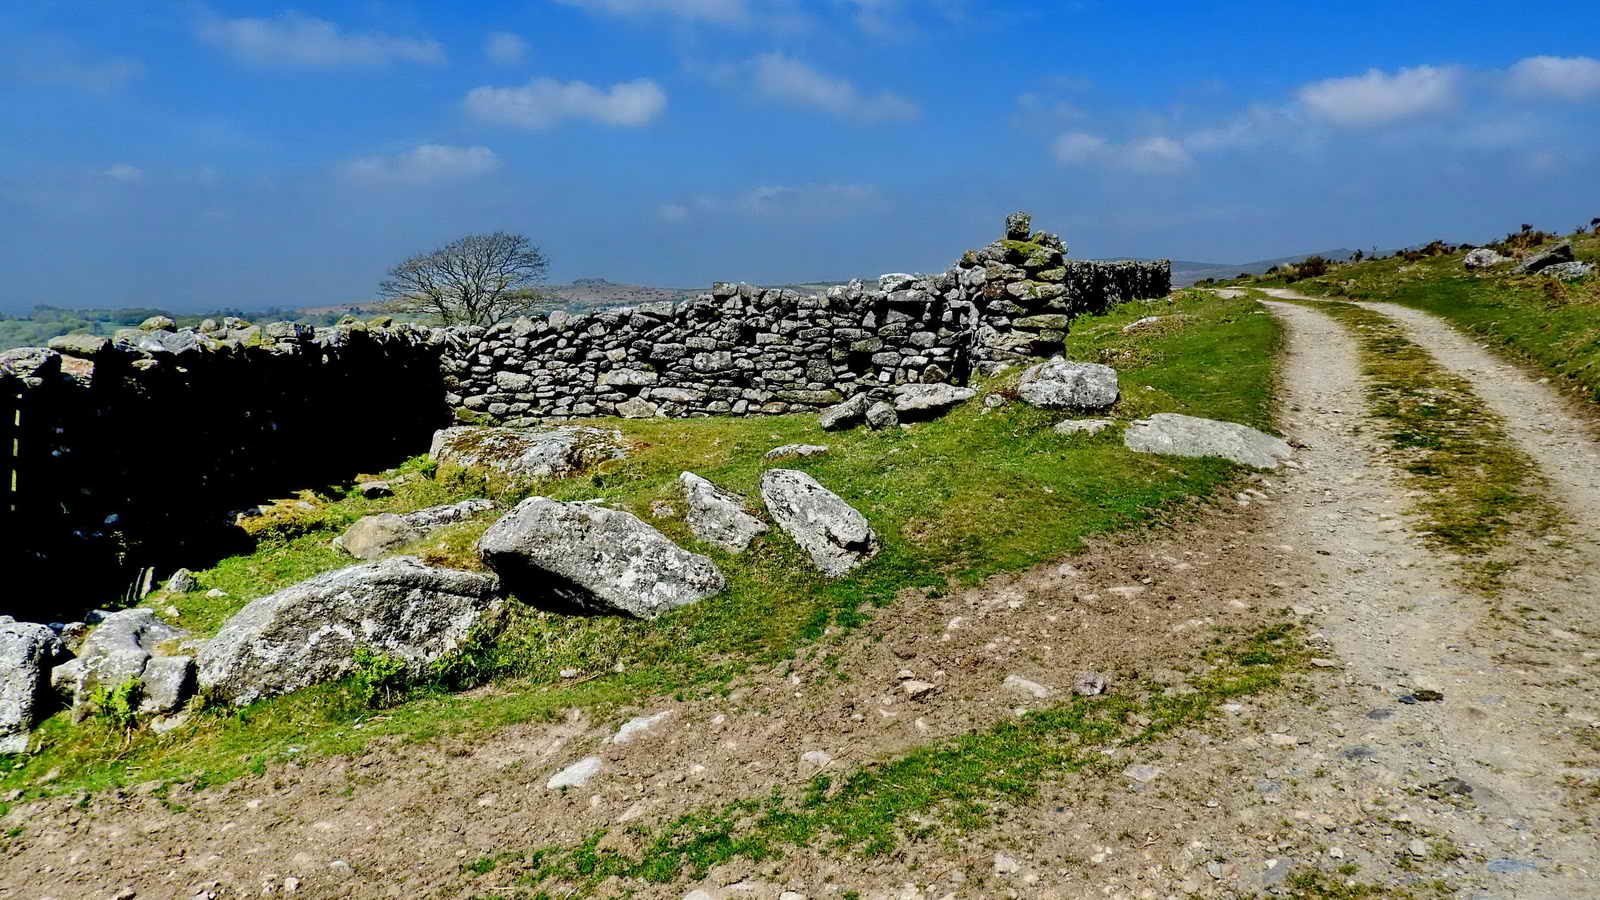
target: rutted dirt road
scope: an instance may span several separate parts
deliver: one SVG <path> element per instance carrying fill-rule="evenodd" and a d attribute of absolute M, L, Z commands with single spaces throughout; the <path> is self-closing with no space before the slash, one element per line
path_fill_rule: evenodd
<path fill-rule="evenodd" d="M 136 790 L 78 807 L 69 796 L 13 810 L 26 829 L 0 864 L 0 898 L 251 896 L 289 892 L 315 897 L 520 895 L 515 864 L 473 876 L 461 864 L 497 852 L 580 840 L 598 826 L 662 821 L 682 812 L 800 784 L 821 765 L 835 772 L 1053 702 L 1002 685 L 1009 674 L 1061 691 L 1081 669 L 1111 673 L 1114 684 L 1179 684 L 1218 625 L 1246 631 L 1292 610 L 1324 660 L 1285 691 L 1229 707 L 1223 717 L 1156 745 L 1103 747 L 1111 767 L 1045 784 L 1032 804 L 1000 811 L 996 824 L 955 838 L 908 842 L 894 855 L 864 859 L 803 847 L 768 863 L 723 865 L 698 883 L 607 885 L 601 895 L 777 898 L 785 890 L 807 897 L 1169 897 L 1289 893 L 1298 874 L 1431 891 L 1434 883 L 1468 896 L 1562 898 L 1600 895 L 1600 845 L 1568 778 L 1593 787 L 1600 730 L 1595 637 L 1600 634 L 1599 452 L 1582 420 L 1553 391 L 1498 363 L 1441 324 L 1409 310 L 1391 310 L 1444 365 L 1467 376 L 1541 467 L 1573 521 L 1565 540 L 1532 547 L 1502 599 L 1490 600 L 1459 587 L 1456 563 L 1425 547 L 1406 521 L 1407 494 L 1382 459 L 1379 438 L 1366 417 L 1354 341 L 1316 309 L 1272 303 L 1288 328 L 1282 431 L 1300 444 L 1292 469 L 1250 477 L 1239 494 L 1166 526 L 1018 576 L 941 598 L 905 597 L 841 647 L 837 669 L 812 658 L 749 678 L 727 699 L 659 704 L 627 715 L 669 714 L 627 743 L 609 742 L 619 720 L 512 726 L 479 743 L 380 747 L 360 759 L 312 761 L 195 794 L 175 792 L 181 813 Z M 583 788 L 555 793 L 544 786 L 554 772 L 592 754 L 603 769 Z M 935 686 L 916 700 L 903 687 L 908 676 Z M 1444 694 L 1440 702 L 1405 702 L 1424 688 Z"/>

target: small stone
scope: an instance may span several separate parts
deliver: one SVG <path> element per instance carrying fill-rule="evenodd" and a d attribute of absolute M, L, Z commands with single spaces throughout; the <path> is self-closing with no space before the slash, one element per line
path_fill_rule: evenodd
<path fill-rule="evenodd" d="M 1310 661 L 1313 666 L 1320 668 L 1338 668 L 1339 664 L 1337 661 L 1325 658 L 1312 658 Z"/>
<path fill-rule="evenodd" d="M 1154 765 L 1140 765 L 1132 765 L 1123 770 L 1122 775 L 1140 783 L 1146 783 L 1158 778 L 1164 771 Z"/>
<path fill-rule="evenodd" d="M 285 878 L 283 884 L 283 888 L 286 893 L 292 893 L 297 892 L 301 884 L 300 878 L 291 876 Z"/>
<path fill-rule="evenodd" d="M 996 875 L 1008 875 L 1015 874 L 1023 869 L 1021 862 L 1010 856 L 1000 853 L 996 853 L 993 860 L 993 870 Z"/>
<path fill-rule="evenodd" d="M 1537 867 L 1534 862 L 1510 858 L 1497 858 L 1487 861 L 1486 866 L 1487 871 L 1498 874 L 1522 874 L 1535 871 Z"/>
<path fill-rule="evenodd" d="M 935 689 L 935 685 L 925 681 L 912 679 L 902 682 L 902 689 L 912 700 L 920 700 L 930 695 Z"/>
<path fill-rule="evenodd" d="M 571 787 L 581 787 L 599 773 L 603 765 L 601 758 L 597 756 L 590 756 L 575 762 L 551 777 L 547 782 L 547 789 L 554 790 Z"/>
<path fill-rule="evenodd" d="M 821 769 L 829 764 L 834 758 L 824 750 L 812 750 L 802 754 L 800 758 L 801 762 L 809 765 L 815 770 Z"/>
<path fill-rule="evenodd" d="M 879 401 L 869 406 L 866 412 L 866 421 L 869 427 L 874 430 L 880 430 L 893 427 L 899 423 L 899 416 L 893 404 L 886 401 Z"/>
<path fill-rule="evenodd" d="M 1335 846 L 1328 849 L 1327 854 L 1331 859 L 1345 859 L 1345 852 L 1341 847 Z"/>
<path fill-rule="evenodd" d="M 1407 847 L 1409 854 L 1415 858 L 1426 858 L 1429 852 L 1427 844 L 1419 838 L 1414 838 L 1409 843 Z"/>
<path fill-rule="evenodd" d="M 1067 436 L 1078 434 L 1096 435 L 1113 424 L 1111 420 L 1103 419 L 1075 419 L 1063 421 L 1054 426 L 1053 430 L 1056 434 Z"/>
<path fill-rule="evenodd" d="M 221 599 L 230 596 L 224 591 L 219 588 L 214 588 L 209 590 L 205 594 L 205 596 L 210 599 Z"/>
<path fill-rule="evenodd" d="M 1293 735 L 1282 733 L 1269 733 L 1268 740 L 1272 746 L 1283 747 L 1292 747 L 1297 746 L 1299 742 L 1299 738 Z"/>
<path fill-rule="evenodd" d="M 1441 691 L 1434 690 L 1425 688 L 1414 690 L 1413 695 L 1417 701 L 1428 702 L 1440 702 L 1445 698 Z"/>
<path fill-rule="evenodd" d="M 1052 688 L 1014 674 L 1009 674 L 1002 683 L 1003 688 L 1014 692 L 1028 695 L 1038 699 L 1046 699 L 1053 694 Z"/>
<path fill-rule="evenodd" d="M 1110 682 L 1108 676 L 1097 672 L 1083 672 L 1075 675 L 1072 689 L 1075 694 L 1082 696 L 1097 696 L 1107 692 Z"/>

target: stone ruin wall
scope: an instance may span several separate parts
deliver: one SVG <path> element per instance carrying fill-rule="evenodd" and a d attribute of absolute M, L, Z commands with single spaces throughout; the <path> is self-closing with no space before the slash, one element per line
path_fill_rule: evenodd
<path fill-rule="evenodd" d="M 586 314 L 525 318 L 486 329 L 350 323 L 316 329 L 284 322 L 261 326 L 229 318 L 191 332 L 158 321 L 105 338 L 69 336 L 52 340 L 51 347 L 0 352 L 0 562 L 18 584 L 53 584 L 54 589 L 0 598 L 0 613 L 41 620 L 35 605 L 104 604 L 151 566 L 163 572 L 230 549 L 215 544 L 228 511 L 395 464 L 427 448 L 432 431 L 455 420 L 524 425 L 591 416 L 695 416 L 773 414 L 819 409 L 862 391 L 886 395 L 899 383 L 965 381 L 971 372 L 1059 352 L 1071 319 L 1124 300 L 1164 296 L 1170 289 L 1169 263 L 1067 261 L 1063 243 L 1012 218 L 1006 239 L 967 254 L 946 272 L 928 276 L 890 275 L 871 287 L 855 282 L 816 296 L 725 283 L 692 300 Z M 63 600 L 63 577 L 75 599 Z"/>
<path fill-rule="evenodd" d="M 443 358 L 447 399 L 462 420 L 520 426 L 594 416 L 667 417 L 778 414 L 820 409 L 861 392 L 887 395 L 896 384 L 966 382 L 969 373 L 1060 352 L 1072 318 L 1128 300 L 1165 296 L 1170 290 L 1170 264 L 1167 260 L 1102 262 L 1065 259 L 1066 247 L 1055 235 L 1030 232 L 1025 218 L 1012 217 L 1007 238 L 966 255 L 947 271 L 936 275 L 884 275 L 874 287 L 855 282 L 815 295 L 722 282 L 692 300 L 574 316 L 563 312 L 465 331 Z"/>
<path fill-rule="evenodd" d="M 237 323 L 205 332 L 127 329 L 112 339 L 76 335 L 52 340 L 53 349 L 29 348 L 0 352 L 0 562 L 15 590 L 0 591 L 0 613 L 40 622 L 77 604 L 87 608 L 112 602 L 148 566 L 163 570 L 239 549 L 218 542 L 238 538 L 225 525 L 229 511 L 400 462 L 427 447 L 432 431 L 448 418 L 437 360 L 447 336 L 443 329 L 343 327 L 312 329 L 283 322 L 263 327 Z"/>

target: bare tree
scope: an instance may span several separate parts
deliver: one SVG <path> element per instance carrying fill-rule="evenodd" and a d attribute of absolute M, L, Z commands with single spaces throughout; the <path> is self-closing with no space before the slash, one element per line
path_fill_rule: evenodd
<path fill-rule="evenodd" d="M 488 325 L 535 311 L 549 302 L 535 286 L 544 279 L 549 261 L 525 236 L 501 232 L 465 236 L 436 250 L 411 257 L 393 268 L 378 287 L 389 311 L 409 315 L 426 315 L 449 325 Z"/>

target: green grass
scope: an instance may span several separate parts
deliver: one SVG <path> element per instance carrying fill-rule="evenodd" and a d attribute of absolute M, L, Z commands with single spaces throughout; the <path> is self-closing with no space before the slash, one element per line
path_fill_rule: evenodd
<path fill-rule="evenodd" d="M 1508 568 L 1508 561 L 1492 557 L 1515 536 L 1543 532 L 1558 521 L 1558 513 L 1540 492 L 1544 481 L 1535 463 L 1506 434 L 1503 421 L 1486 408 L 1469 381 L 1442 368 L 1429 353 L 1408 338 L 1403 327 L 1392 318 L 1347 302 L 1302 303 L 1338 320 L 1357 341 L 1370 404 L 1369 415 L 1379 422 L 1408 487 L 1419 492 L 1412 505 L 1422 522 L 1422 535 L 1433 545 L 1463 556 L 1475 586 L 1493 592 Z"/>
<path fill-rule="evenodd" d="M 1433 313 L 1513 357 L 1580 387 L 1587 399 L 1600 403 L 1600 276 L 1565 285 L 1543 276 L 1515 276 L 1507 264 L 1485 272 L 1471 272 L 1462 267 L 1462 252 L 1412 262 L 1391 258 L 1337 266 L 1325 276 L 1293 282 L 1288 286 L 1314 296 L 1395 302 Z M 1600 235 L 1575 235 L 1571 237 L 1578 259 L 1600 264 Z M 1280 284 L 1281 280 L 1251 279 L 1245 285 Z"/>
<path fill-rule="evenodd" d="M 356 752 L 377 736 L 420 741 L 557 715 L 577 707 L 603 718 L 614 707 L 660 695 L 698 695 L 721 689 L 740 672 L 805 652 L 823 653 L 839 635 L 905 590 L 945 590 L 1030 566 L 1078 549 L 1085 538 L 1150 521 L 1231 479 L 1236 469 L 1222 460 L 1169 458 L 1128 453 L 1115 432 L 1065 438 L 1049 430 L 1062 415 L 1011 403 L 991 412 L 975 401 L 934 422 L 883 432 L 822 433 L 812 415 L 741 419 L 609 421 L 639 445 L 631 457 L 583 476 L 539 485 L 541 494 L 567 500 L 601 498 L 659 526 L 670 538 L 716 559 L 730 585 L 723 594 L 653 621 L 553 615 L 523 608 L 481 662 L 498 676 L 490 689 L 464 694 L 428 691 L 374 717 L 347 683 L 324 685 L 236 710 L 207 710 L 163 737 L 142 729 L 131 738 L 90 724 L 73 727 L 59 714 L 38 729 L 39 753 L 0 762 L 0 787 L 37 793 L 108 788 L 132 782 L 217 783 L 288 759 Z M 1278 329 L 1252 300 L 1222 300 L 1187 294 L 1172 303 L 1134 304 L 1077 322 L 1068 342 L 1069 358 L 1109 360 L 1119 366 L 1125 398 L 1117 417 L 1172 410 L 1270 427 Z M 884 539 L 883 553 L 844 579 L 825 581 L 787 537 L 774 528 L 740 557 L 694 541 L 680 518 L 655 520 L 649 510 L 656 500 L 682 506 L 676 475 L 686 468 L 755 500 L 766 449 L 792 441 L 830 444 L 829 455 L 781 464 L 807 470 L 862 511 Z M 244 603 L 317 573 L 350 564 L 326 543 L 361 514 L 414 508 L 483 493 L 482 480 L 443 471 L 402 487 L 394 498 L 374 502 L 331 491 L 279 535 L 265 533 L 257 550 L 198 574 L 198 590 L 152 603 L 177 607 L 181 623 L 207 635 Z M 471 544 L 494 517 L 492 513 L 415 548 L 439 563 L 472 564 Z M 1151 313 L 1184 315 L 1183 326 L 1147 335 L 1121 335 L 1121 325 Z M 985 393 L 1013 390 L 1014 372 L 983 385 Z M 230 596 L 211 600 L 203 592 L 219 586 Z M 38 779 L 57 767 L 62 775 L 45 785 Z M 568 667 L 582 673 L 578 680 L 559 677 Z"/>
<path fill-rule="evenodd" d="M 522 883 L 565 896 L 586 895 L 610 878 L 656 883 L 702 878 L 711 868 L 739 858 L 759 863 L 800 847 L 873 857 L 891 853 L 904 843 L 927 840 L 942 829 L 964 833 L 991 823 L 999 810 L 1034 800 L 1041 785 L 1084 771 L 1101 780 L 1126 763 L 1109 758 L 1098 751 L 1114 739 L 1125 747 L 1147 743 L 1207 718 L 1223 702 L 1278 686 L 1287 672 L 1304 664 L 1305 650 L 1290 625 L 1273 626 L 1231 646 L 1203 653 L 1209 671 L 1182 691 L 1163 691 L 1136 685 L 1105 698 L 1083 698 L 1009 722 L 922 747 L 900 757 L 867 764 L 835 783 L 829 776 L 816 776 L 803 789 L 686 813 L 659 826 L 630 828 L 636 853 L 599 849 L 610 829 L 599 829 L 575 845 L 539 847 L 523 854 L 501 852 L 463 867 L 472 876 L 503 869 Z"/>

